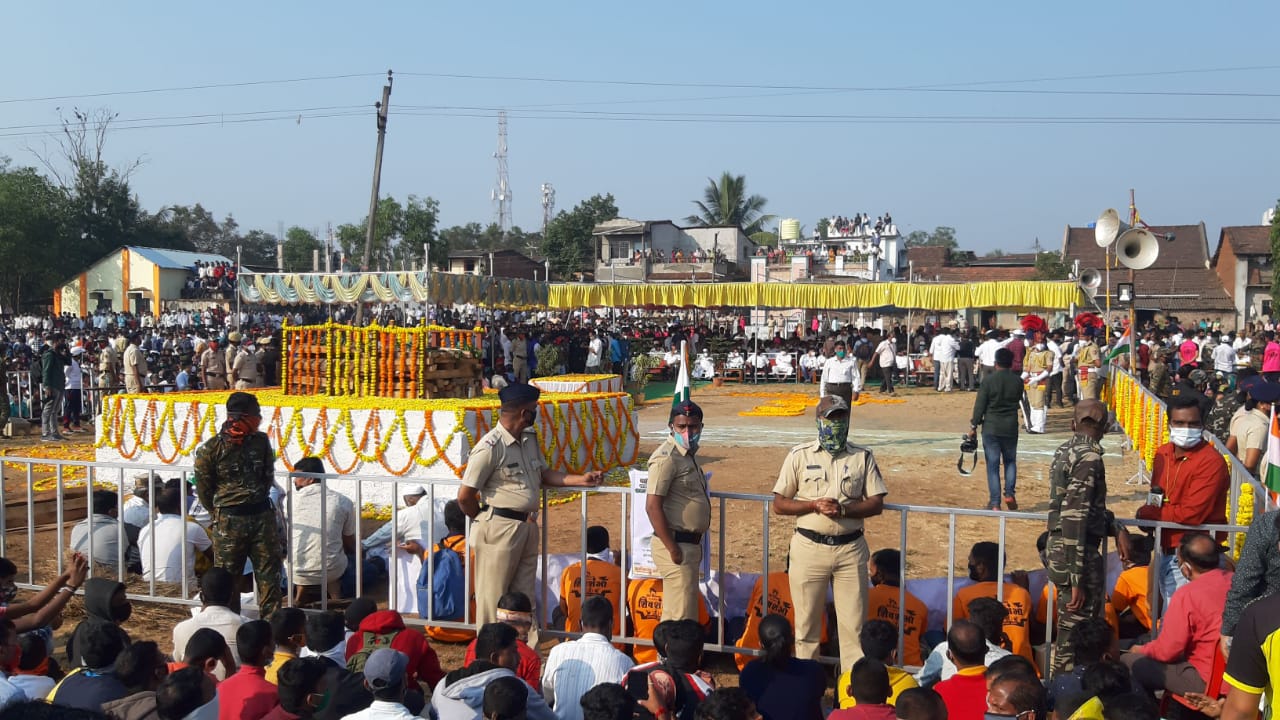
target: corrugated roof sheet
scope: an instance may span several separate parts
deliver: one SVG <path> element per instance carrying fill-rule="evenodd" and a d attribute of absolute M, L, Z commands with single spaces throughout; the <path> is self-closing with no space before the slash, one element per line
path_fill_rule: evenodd
<path fill-rule="evenodd" d="M 192 269 L 197 262 L 207 263 L 212 262 L 218 263 L 235 261 L 217 254 L 192 252 L 168 249 L 128 246 L 131 253 L 136 253 L 148 261 L 163 269 Z"/>

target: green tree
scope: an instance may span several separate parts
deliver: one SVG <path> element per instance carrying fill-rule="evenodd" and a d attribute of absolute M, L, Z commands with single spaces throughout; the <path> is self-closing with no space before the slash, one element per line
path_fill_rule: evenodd
<path fill-rule="evenodd" d="M 273 271 L 277 268 L 277 249 L 278 239 L 274 234 L 255 229 L 244 234 L 239 240 L 242 247 L 242 265 Z"/>
<path fill-rule="evenodd" d="M 286 231 L 283 252 L 284 271 L 292 273 L 312 272 L 314 267 L 313 260 L 313 252 L 321 248 L 320 243 L 312 232 L 297 226 L 293 226 Z"/>
<path fill-rule="evenodd" d="M 345 254 L 349 269 L 376 271 L 393 271 L 422 267 L 422 243 L 431 243 L 432 261 L 437 264 L 446 260 L 449 252 L 447 244 L 435 242 L 439 209 L 438 202 L 431 197 L 419 198 L 411 194 L 404 206 L 391 195 L 379 200 L 373 240 L 370 251 L 369 268 L 360 268 L 366 240 L 367 216 L 358 225 L 346 224 L 339 226 L 336 234 L 338 243 Z"/>
<path fill-rule="evenodd" d="M 1069 277 L 1071 269 L 1058 252 L 1049 251 L 1036 253 L 1035 274 L 1034 279 L 1044 281 L 1065 280 Z"/>
<path fill-rule="evenodd" d="M 950 250 L 958 249 L 958 242 L 956 238 L 956 230 L 948 226 L 939 226 L 931 233 L 927 233 L 921 230 L 915 230 L 907 235 L 904 242 L 907 247 L 935 246 L 944 247 Z"/>
<path fill-rule="evenodd" d="M 23 302 L 44 295 L 46 299 L 58 283 L 76 270 L 65 258 L 65 254 L 74 243 L 70 235 L 64 193 L 32 167 L 10 169 L 6 158 L 0 157 L 0 265 L 6 269 L 0 276 L 0 302 L 6 312 L 18 310 Z"/>
<path fill-rule="evenodd" d="M 769 231 L 760 231 L 751 235 L 750 239 L 758 245 L 772 247 L 777 247 L 779 240 L 778 235 Z"/>
<path fill-rule="evenodd" d="M 562 211 L 548 224 L 546 235 L 542 244 L 542 253 L 550 262 L 553 274 L 563 278 L 590 268 L 594 262 L 596 254 L 592 247 L 592 234 L 597 224 L 618 217 L 618 211 L 612 194 L 594 196 L 581 202 L 570 211 Z"/>
<path fill-rule="evenodd" d="M 929 243 L 929 234 L 922 230 L 913 230 L 904 238 L 904 245 L 909 248 L 927 246 Z"/>
<path fill-rule="evenodd" d="M 1000 258 L 1005 256 L 1006 252 L 1001 249 L 994 249 L 985 253 L 983 257 L 990 258 Z"/>
<path fill-rule="evenodd" d="M 830 219 L 825 217 L 818 220 L 817 228 L 820 238 L 825 241 L 828 237 L 830 226 Z"/>
<path fill-rule="evenodd" d="M 1270 237 L 1272 251 L 1273 269 L 1273 274 L 1271 290 L 1271 295 L 1273 299 L 1273 303 L 1280 300 L 1280 263 L 1274 263 L 1274 258 L 1280 257 L 1280 200 L 1278 200 L 1271 224 Z"/>
<path fill-rule="evenodd" d="M 702 201 L 693 201 L 699 213 L 687 217 L 686 222 L 698 226 L 713 226 L 717 225 L 738 226 L 749 236 L 761 230 L 764 223 L 772 220 L 775 216 L 764 214 L 767 199 L 759 195 L 747 195 L 745 175 L 735 176 L 726 171 L 721 176 L 719 181 L 709 178 Z"/>

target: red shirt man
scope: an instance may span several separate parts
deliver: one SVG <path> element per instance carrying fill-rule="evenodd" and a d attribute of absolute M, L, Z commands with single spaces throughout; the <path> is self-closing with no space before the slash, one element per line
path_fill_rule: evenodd
<path fill-rule="evenodd" d="M 1221 453 L 1209 442 L 1202 439 L 1191 448 L 1182 448 L 1170 442 L 1157 449 L 1153 462 L 1151 488 L 1164 490 L 1162 506 L 1144 505 L 1137 512 L 1137 518 L 1190 525 L 1227 524 L 1226 506 L 1230 485 L 1229 469 Z M 1165 553 L 1177 547 L 1183 531 L 1166 530 L 1161 533 L 1161 546 Z M 1171 416 L 1180 410 L 1171 406 Z"/>
<path fill-rule="evenodd" d="M 987 709 L 987 691 L 985 673 L 986 640 L 980 627 L 968 621 L 959 620 L 954 622 L 947 635 L 948 655 L 957 667 L 957 673 L 949 679 L 938 683 L 932 687 L 943 698 L 949 720 L 982 720 Z"/>
<path fill-rule="evenodd" d="M 365 636 L 392 635 L 393 637 L 389 647 L 405 654 L 409 659 L 407 678 L 410 685 L 419 680 L 433 687 L 446 675 L 441 667 L 436 653 L 430 646 L 424 634 L 420 631 L 407 629 L 401 615 L 393 610 L 384 610 L 372 613 L 361 622 L 356 633 L 349 638 L 346 648 L 346 656 L 348 660 L 364 647 Z"/>

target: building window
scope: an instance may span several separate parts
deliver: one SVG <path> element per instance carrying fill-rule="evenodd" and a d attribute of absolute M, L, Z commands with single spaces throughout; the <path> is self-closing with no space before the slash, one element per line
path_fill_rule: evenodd
<path fill-rule="evenodd" d="M 611 260 L 629 260 L 631 255 L 630 243 L 625 240 L 612 239 L 609 241 L 610 255 Z"/>
<path fill-rule="evenodd" d="M 466 259 L 464 262 L 464 272 L 470 273 L 475 271 L 475 267 L 476 263 L 474 259 Z"/>

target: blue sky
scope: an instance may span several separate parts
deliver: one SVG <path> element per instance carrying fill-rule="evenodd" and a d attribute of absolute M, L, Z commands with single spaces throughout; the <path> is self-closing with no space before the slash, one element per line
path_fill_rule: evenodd
<path fill-rule="evenodd" d="M 654 2 L 642 3 L 244 2 L 19 3 L 7 8 L 0 100 L 350 74 L 360 78 L 0 104 L 0 154 L 31 165 L 40 125 L 57 122 L 57 107 L 110 108 L 123 119 L 209 116 L 153 124 L 214 123 L 118 131 L 108 142 L 109 161 L 146 157 L 132 182 L 145 208 L 200 202 L 220 216 L 232 212 L 245 229 L 360 221 L 367 208 L 375 136 L 372 112 L 387 67 L 396 71 L 382 184 L 383 194 L 432 196 L 440 201 L 442 225 L 494 220 L 496 108 L 510 109 L 509 169 L 517 224 L 531 230 L 540 224 L 539 185 L 551 181 L 564 210 L 593 193 L 612 192 L 625 217 L 682 219 L 709 177 L 726 170 L 747 175 L 750 190 L 767 196 L 771 213 L 800 219 L 811 230 L 820 215 L 891 211 L 903 231 L 953 225 L 965 248 L 1026 250 L 1035 239 L 1056 248 L 1066 224 L 1086 225 L 1106 206 L 1123 207 L 1133 186 L 1144 218 L 1153 224 L 1206 223 L 1212 237 L 1222 225 L 1255 224 L 1280 194 L 1274 124 L 1045 124 L 764 118 L 760 115 L 988 117 L 1280 118 L 1280 97 L 1133 95 L 1124 93 L 1280 93 L 1270 33 L 1280 19 L 1280 3 L 1056 3 Z M 442 78 L 411 73 L 751 86 L 757 87 L 682 87 Z M 602 119 L 601 113 L 663 113 L 678 122 Z M 934 87 L 934 91 L 800 91 L 796 86 L 834 88 Z M 972 85 L 998 81 L 1139 73 L 1143 76 Z M 1108 92 L 1121 94 L 977 93 L 975 89 Z M 237 122 L 265 110 L 284 121 Z M 1269 69 L 1184 73 L 1178 71 L 1261 66 Z"/>

